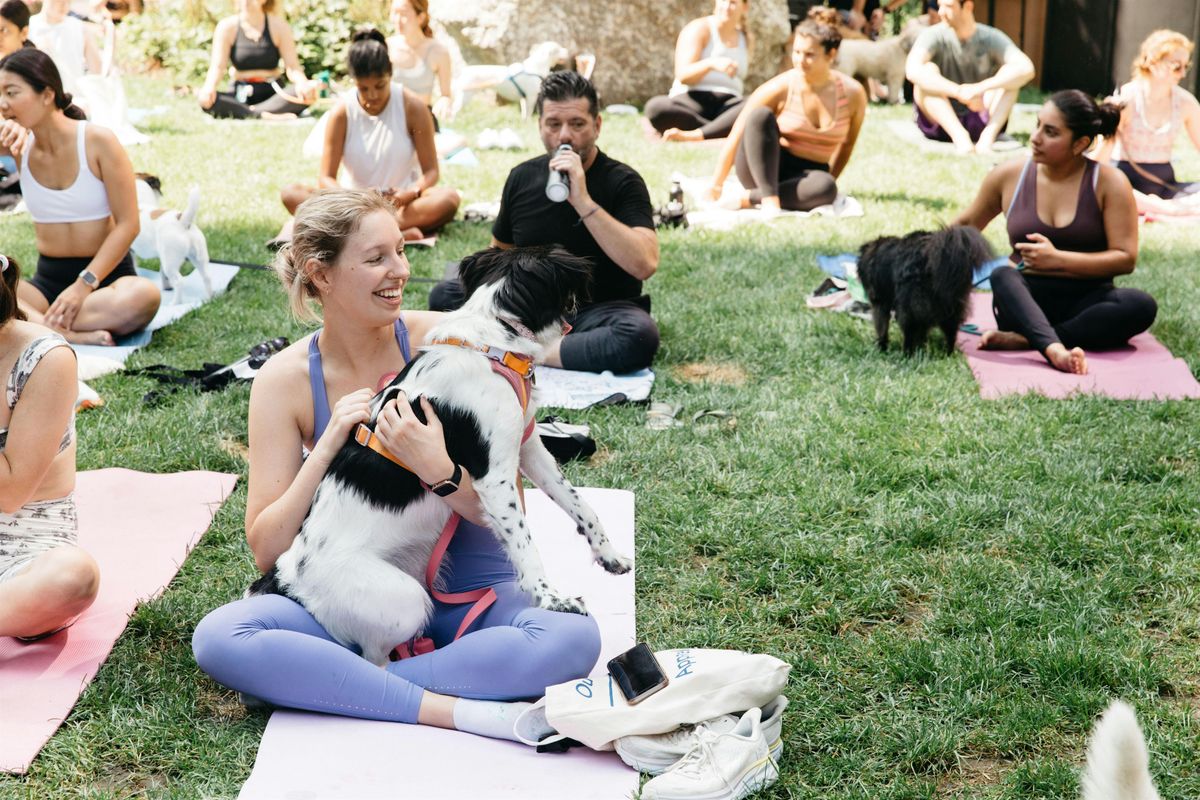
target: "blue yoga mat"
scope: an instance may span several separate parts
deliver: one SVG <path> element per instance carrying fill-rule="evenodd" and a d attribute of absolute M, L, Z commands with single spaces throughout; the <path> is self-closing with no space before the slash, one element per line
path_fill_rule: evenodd
<path fill-rule="evenodd" d="M 858 257 L 856 253 L 844 253 L 836 255 L 817 255 L 817 266 L 831 276 L 841 279 L 846 279 L 846 265 L 856 265 Z M 1008 257 L 998 257 L 981 265 L 974 270 L 973 281 L 976 288 L 986 291 L 991 291 L 989 276 L 997 268 L 1008 264 Z"/>

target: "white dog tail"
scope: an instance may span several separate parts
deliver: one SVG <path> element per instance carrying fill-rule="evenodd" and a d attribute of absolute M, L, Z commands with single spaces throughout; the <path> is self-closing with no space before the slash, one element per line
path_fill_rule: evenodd
<path fill-rule="evenodd" d="M 199 187 L 193 186 L 189 193 L 188 203 L 187 207 L 180 217 L 180 221 L 184 228 L 191 228 L 197 216 L 200 204 L 201 194 Z"/>
<path fill-rule="evenodd" d="M 1147 747 L 1133 709 L 1122 701 L 1113 702 L 1094 727 L 1088 749 L 1087 762 L 1082 781 L 1083 800 L 1160 800 L 1149 773 Z"/>

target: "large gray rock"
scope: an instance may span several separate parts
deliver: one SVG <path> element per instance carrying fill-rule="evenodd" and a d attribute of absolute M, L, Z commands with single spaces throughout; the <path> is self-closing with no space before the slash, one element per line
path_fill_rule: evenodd
<path fill-rule="evenodd" d="M 590 52 L 596 55 L 594 79 L 604 104 L 623 102 L 640 104 L 653 95 L 666 93 L 672 83 L 674 45 L 679 32 L 688 20 L 713 13 L 712 0 L 431 0 L 430 11 L 434 26 L 453 39 L 467 64 L 509 64 L 525 60 L 533 43 L 555 41 L 574 53 Z M 787 0 L 751 0 L 749 25 L 756 41 L 747 87 L 748 91 L 776 73 L 788 33 Z"/>

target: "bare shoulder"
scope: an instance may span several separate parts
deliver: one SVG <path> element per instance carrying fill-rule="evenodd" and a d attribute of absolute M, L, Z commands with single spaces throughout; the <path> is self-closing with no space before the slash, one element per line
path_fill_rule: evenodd
<path fill-rule="evenodd" d="M 841 80 L 849 101 L 857 106 L 865 106 L 867 99 L 866 91 L 862 85 L 853 77 L 841 72 L 835 71 L 835 73 Z"/>
<path fill-rule="evenodd" d="M 403 312 L 403 322 L 409 333 L 410 344 L 415 348 L 426 344 L 430 330 L 446 315 L 442 312 L 419 310 Z"/>
<path fill-rule="evenodd" d="M 997 164 L 985 177 L 985 183 L 991 182 L 1003 187 L 1007 187 L 1017 181 L 1025 166 L 1027 160 L 1019 158 L 1014 158 Z"/>
<path fill-rule="evenodd" d="M 233 15 L 222 19 L 218 22 L 214 30 L 214 39 L 223 39 L 231 41 L 236 37 L 236 33 L 239 25 L 239 19 L 237 15 Z"/>
<path fill-rule="evenodd" d="M 1097 187 L 1102 195 L 1107 195 L 1111 193 L 1130 194 L 1132 190 L 1132 186 L 1127 176 L 1121 170 L 1107 164 L 1097 163 L 1099 174 L 1097 180 Z"/>
<path fill-rule="evenodd" d="M 257 399 L 288 407 L 299 407 L 311 394 L 308 366 L 308 350 L 313 334 L 304 337 L 270 358 L 259 370 L 252 385 L 252 403 Z"/>
<path fill-rule="evenodd" d="M 272 36 L 279 35 L 286 35 L 291 36 L 292 30 L 286 19 L 280 16 L 273 14 L 267 14 L 267 23 Z"/>

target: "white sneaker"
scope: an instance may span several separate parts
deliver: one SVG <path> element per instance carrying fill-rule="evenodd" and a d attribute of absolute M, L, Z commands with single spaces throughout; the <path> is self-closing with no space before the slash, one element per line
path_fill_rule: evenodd
<path fill-rule="evenodd" d="M 640 796 L 644 800 L 738 800 L 774 783 L 779 777 L 778 767 L 770 752 L 761 723 L 761 709 L 753 708 L 746 712 L 733 730 L 719 734 L 707 729 L 699 729 L 694 746 L 670 769 L 646 783 Z"/>
<path fill-rule="evenodd" d="M 684 726 L 666 734 L 621 737 L 615 741 L 615 750 L 626 764 L 640 771 L 653 775 L 660 774 L 678 762 L 695 743 L 698 731 L 704 729 L 720 734 L 733 730 L 739 722 L 739 717 L 732 713 L 693 725 Z M 786 695 L 781 695 L 761 709 L 762 717 L 761 725 L 772 757 L 778 763 L 782 752 L 781 725 L 783 711 L 789 705 Z"/>

